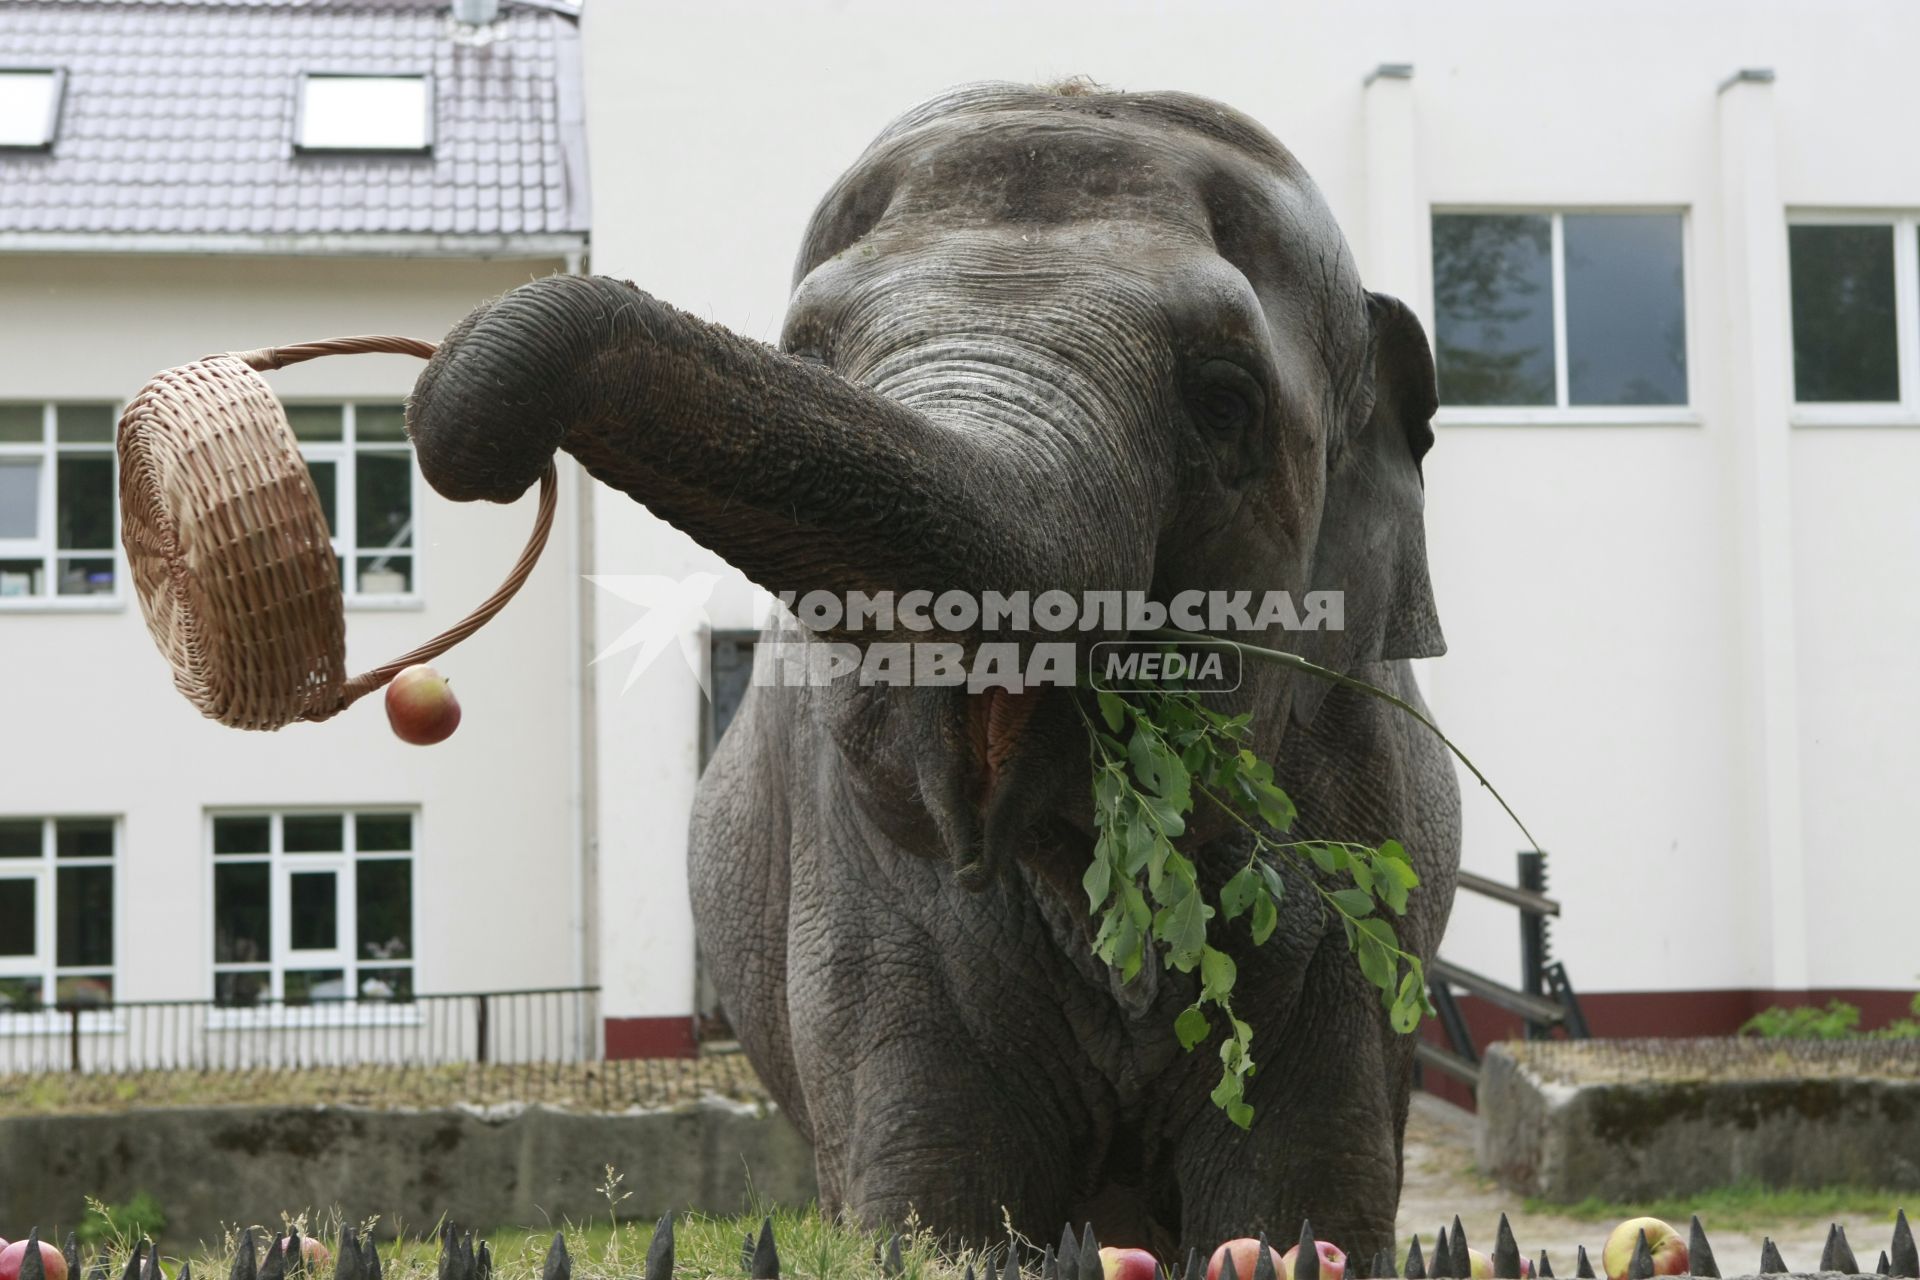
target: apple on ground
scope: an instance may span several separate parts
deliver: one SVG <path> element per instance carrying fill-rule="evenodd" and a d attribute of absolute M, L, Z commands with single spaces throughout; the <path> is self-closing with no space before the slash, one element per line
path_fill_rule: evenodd
<path fill-rule="evenodd" d="M 18 1280 L 26 1254 L 28 1241 L 22 1240 L 7 1245 L 4 1249 L 0 1249 L 0 1280 Z M 68 1270 L 65 1258 L 59 1249 L 42 1240 L 39 1244 L 41 1260 L 47 1280 L 67 1280 Z"/>
<path fill-rule="evenodd" d="M 1346 1273 L 1347 1255 L 1329 1241 L 1315 1241 L 1319 1263 L 1319 1274 L 1322 1280 L 1343 1280 Z M 1297 1244 L 1288 1250 L 1283 1259 L 1285 1269 L 1281 1274 L 1288 1277 L 1292 1276 L 1299 1249 Z"/>
<path fill-rule="evenodd" d="M 415 664 L 400 671 L 386 688 L 385 704 L 390 724 L 395 734 L 404 741 L 416 745 L 431 745 L 449 738 L 461 722 L 461 709 L 448 683 L 431 665 Z"/>
<path fill-rule="evenodd" d="M 1102 1246 L 1099 1251 L 1104 1280 L 1157 1280 L 1159 1268 L 1157 1258 L 1142 1248 Z"/>
<path fill-rule="evenodd" d="M 1656 1276 L 1687 1274 L 1689 1264 L 1688 1242 L 1668 1222 L 1652 1217 L 1641 1217 L 1622 1222 L 1607 1236 L 1602 1255 L 1602 1263 L 1608 1280 L 1625 1280 L 1641 1233 L 1645 1233 Z"/>
<path fill-rule="evenodd" d="M 1207 1280 L 1220 1280 L 1227 1257 L 1232 1257 L 1237 1280 L 1252 1280 L 1259 1257 L 1260 1241 L 1254 1238 L 1242 1237 L 1222 1244 L 1215 1250 L 1208 1264 Z M 1276 1277 L 1287 1275 L 1285 1257 L 1269 1244 L 1268 1252 L 1272 1260 Z"/>
<path fill-rule="evenodd" d="M 1470 1272 L 1472 1280 L 1492 1280 L 1495 1274 L 1493 1263 L 1490 1256 L 1477 1249 L 1469 1248 Z M 1523 1280 L 1533 1280 L 1535 1273 L 1534 1263 L 1530 1257 L 1522 1256 L 1520 1260 L 1520 1274 Z"/>
<path fill-rule="evenodd" d="M 302 1236 L 300 1242 L 300 1250 L 304 1263 L 309 1271 L 331 1261 L 331 1253 L 325 1244 L 311 1236 Z M 280 1247 L 284 1250 L 286 1246 L 284 1237 Z"/>

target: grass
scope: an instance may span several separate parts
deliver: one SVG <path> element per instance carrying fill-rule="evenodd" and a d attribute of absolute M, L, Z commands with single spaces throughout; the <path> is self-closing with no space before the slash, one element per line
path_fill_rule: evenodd
<path fill-rule="evenodd" d="M 1689 1196 L 1628 1203 L 1590 1198 L 1574 1204 L 1561 1204 L 1529 1197 L 1525 1204 L 1529 1213 L 1553 1214 L 1585 1221 L 1616 1222 L 1639 1216 L 1653 1216 L 1684 1227 L 1692 1214 L 1698 1214 L 1709 1229 L 1724 1228 L 1742 1232 L 1770 1231 L 1787 1221 L 1865 1217 L 1892 1223 L 1897 1209 L 1920 1205 L 1920 1194 L 1884 1189 L 1839 1186 L 1814 1189 L 1770 1188 L 1754 1180 Z"/>

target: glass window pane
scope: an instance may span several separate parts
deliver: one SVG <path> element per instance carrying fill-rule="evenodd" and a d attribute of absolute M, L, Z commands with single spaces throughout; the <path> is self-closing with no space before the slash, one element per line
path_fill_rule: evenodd
<path fill-rule="evenodd" d="M 270 989 L 270 975 L 263 971 L 219 973 L 215 974 L 215 1002 L 223 1006 L 247 1007 L 267 1002 Z"/>
<path fill-rule="evenodd" d="M 410 453 L 361 451 L 356 455 L 356 535 L 361 550 L 408 547 L 412 546 L 412 459 Z"/>
<path fill-rule="evenodd" d="M 110 966 L 114 961 L 113 936 L 114 915 L 113 872 L 109 866 L 68 866 L 57 869 L 55 891 L 56 927 L 56 963 L 62 967 Z"/>
<path fill-rule="evenodd" d="M 1440 399 L 1447 405 L 1551 405 L 1555 403 L 1551 222 L 1546 214 L 1442 214 L 1433 217 L 1433 253 L 1436 305 L 1435 340 Z"/>
<path fill-rule="evenodd" d="M 17 598 L 35 596 L 42 594 L 43 560 L 0 560 L 0 598 Z"/>
<path fill-rule="evenodd" d="M 0 1010 L 31 1011 L 42 1007 L 43 980 L 38 977 L 0 977 Z"/>
<path fill-rule="evenodd" d="M 347 995 L 344 973 L 338 969 L 318 971 L 290 971 L 284 975 L 284 1001 L 289 1005 L 331 1000 L 345 1000 Z"/>
<path fill-rule="evenodd" d="M 362 860 L 357 867 L 356 897 L 359 959 L 400 960 L 412 958 L 411 861 L 404 859 Z"/>
<path fill-rule="evenodd" d="M 1899 399 L 1892 226 L 1794 225 L 1789 227 L 1790 277 L 1796 399 L 1802 402 L 1893 402 Z"/>
<path fill-rule="evenodd" d="M 56 439 L 62 443 L 111 443 L 115 440 L 116 423 L 114 411 L 111 405 L 58 405 L 56 409 Z"/>
<path fill-rule="evenodd" d="M 269 866 L 264 863 L 226 863 L 214 865 L 215 962 L 220 963 L 266 962 L 271 957 L 270 938 Z"/>
<path fill-rule="evenodd" d="M 289 853 L 328 852 L 335 853 L 344 851 L 344 822 L 341 814 L 306 814 L 302 815 L 288 815 L 283 818 L 284 850 Z"/>
<path fill-rule="evenodd" d="M 300 872 L 289 876 L 289 916 L 290 950 L 332 950 L 338 946 L 337 874 L 332 872 Z"/>
<path fill-rule="evenodd" d="M 409 851 L 412 847 L 411 834 L 412 819 L 410 814 L 360 814 L 355 819 L 357 849 L 363 852 Z"/>
<path fill-rule="evenodd" d="M 307 466 L 330 532 L 337 537 L 339 533 L 336 511 L 337 507 L 337 463 L 330 460 L 309 460 Z"/>
<path fill-rule="evenodd" d="M 343 437 L 344 412 L 341 406 L 309 405 L 289 405 L 284 408 L 297 440 L 305 441 L 340 441 Z"/>
<path fill-rule="evenodd" d="M 114 851 L 113 844 L 114 825 L 112 819 L 58 819 L 55 824 L 56 855 L 63 858 L 78 858 L 111 857 Z"/>
<path fill-rule="evenodd" d="M 43 850 L 42 822 L 37 819 L 9 819 L 0 821 L 0 858 L 41 857 Z"/>
<path fill-rule="evenodd" d="M 114 591 L 115 575 L 115 561 L 110 556 L 61 556 L 58 561 L 58 593 L 63 596 L 110 595 Z"/>
<path fill-rule="evenodd" d="M 38 443 L 44 441 L 44 411 L 40 404 L 0 404 L 0 443 Z"/>
<path fill-rule="evenodd" d="M 110 975 L 75 975 L 56 978 L 55 993 L 56 1002 L 63 1005 L 109 1005 L 113 999 L 113 983 Z"/>
<path fill-rule="evenodd" d="M 36 955 L 37 950 L 37 880 L 24 878 L 0 879 L 0 956 L 16 957 Z"/>
<path fill-rule="evenodd" d="M 270 819 L 265 816 L 224 816 L 213 819 L 214 851 L 216 855 L 231 854 L 266 854 L 270 847 Z"/>
<path fill-rule="evenodd" d="M 0 538 L 34 538 L 39 536 L 39 493 L 42 461 L 37 458 L 0 458 Z"/>
<path fill-rule="evenodd" d="M 363 1000 L 388 1000 L 398 1002 L 411 1002 L 414 996 L 412 968 L 362 968 L 359 972 L 359 998 Z"/>
<path fill-rule="evenodd" d="M 1563 220 L 1569 402 L 1582 405 L 1682 405 L 1687 403 L 1686 344 L 1681 218 L 1680 214 L 1566 214 Z"/>
<path fill-rule="evenodd" d="M 303 78 L 298 146 L 309 149 L 425 151 L 429 146 L 428 127 L 429 96 L 425 77 L 310 74 Z"/>
<path fill-rule="evenodd" d="M 404 405 L 356 405 L 356 439 L 365 442 L 383 441 L 390 442 L 404 442 L 408 440 L 405 430 L 404 417 Z"/>
<path fill-rule="evenodd" d="M 391 553 L 377 556 L 362 556 L 358 558 L 358 589 L 362 595 L 402 595 L 412 591 L 413 569 L 411 555 L 403 553 Z"/>

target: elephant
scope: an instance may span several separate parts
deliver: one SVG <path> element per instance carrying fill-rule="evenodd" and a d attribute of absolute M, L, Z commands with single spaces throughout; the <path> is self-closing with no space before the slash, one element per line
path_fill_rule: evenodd
<path fill-rule="evenodd" d="M 1341 591 L 1343 627 L 1249 636 L 1424 705 L 1409 660 L 1443 653 L 1425 546 L 1423 457 L 1434 441 L 1435 371 L 1422 325 L 1402 301 L 1367 290 L 1329 208 L 1295 157 L 1249 116 L 1184 92 L 1119 92 L 1076 83 L 965 85 L 915 107 L 889 125 L 824 196 L 804 233 L 778 347 L 748 340 L 607 277 L 553 275 L 481 305 L 449 334 L 416 382 L 407 418 L 424 478 L 446 498 L 513 501 L 561 451 L 773 592 L 1135 591 L 1162 602 L 1185 590 Z M 1363 1258 L 1393 1241 L 1415 1037 L 1396 1032 L 1300 867 L 1284 859 L 1280 926 L 1263 947 L 1234 925 L 1219 944 L 1238 964 L 1235 1006 L 1254 1027 L 1251 1128 L 1236 1127 L 1208 1098 L 1220 1069 L 1217 1040 L 1185 1052 L 1172 1029 L 1196 982 L 1151 956 L 1130 982 L 1095 957 L 1083 876 L 1095 841 L 1083 692 L 833 684 L 751 687 L 703 776 L 691 821 L 690 886 L 705 962 L 752 1066 L 813 1147 L 823 1210 L 875 1226 L 917 1220 L 953 1240 L 1047 1239 L 1069 1220 L 1168 1252 L 1262 1230 L 1291 1240 L 1302 1222 Z M 1459 784 L 1441 745 L 1414 721 L 1359 692 L 1278 667 L 1248 664 L 1240 686 L 1209 701 L 1250 721 L 1253 743 L 1299 808 L 1295 836 L 1404 844 L 1421 880 L 1397 926 L 1406 950 L 1430 961 L 1450 913 L 1459 856 Z M 1209 894 L 1249 855 L 1245 830 L 1199 814 L 1182 842 Z M 787 622 L 790 643 L 845 641 L 845 621 L 816 633 Z M 990 634 L 979 622 L 942 632 L 977 646 Z"/>

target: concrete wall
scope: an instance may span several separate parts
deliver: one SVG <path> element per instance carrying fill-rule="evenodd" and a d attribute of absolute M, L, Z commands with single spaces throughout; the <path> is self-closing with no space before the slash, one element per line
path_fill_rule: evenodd
<path fill-rule="evenodd" d="M 1895 710 L 1920 704 L 1920 676 L 1898 648 L 1920 620 L 1909 583 L 1920 553 L 1910 486 L 1919 423 L 1873 430 L 1790 428 L 1786 401 L 1784 217 L 1791 208 L 1920 208 L 1920 169 L 1892 162 L 1883 122 L 1912 118 L 1920 93 L 1901 60 L 1920 33 L 1920 10 L 1892 3 L 1580 3 L 1556 6 L 1551 21 L 1518 0 L 1452 4 L 979 4 L 810 3 L 592 7 L 586 15 L 590 129 L 595 148 L 595 266 L 758 339 L 777 335 L 798 236 L 814 202 L 881 126 L 912 103 L 960 81 L 1089 75 L 1121 88 L 1187 88 L 1227 101 L 1266 123 L 1304 160 L 1347 229 L 1370 285 L 1402 293 L 1431 322 L 1428 216 L 1435 205 L 1654 206 L 1686 211 L 1692 412 L 1659 425 L 1448 422 L 1428 463 L 1430 552 L 1451 654 L 1424 671 L 1440 716 L 1508 794 L 1553 854 L 1553 888 L 1571 903 L 1554 943 L 1585 990 L 1911 986 L 1920 972 L 1920 937 L 1891 925 L 1920 891 L 1920 862 L 1900 853 L 1906 783 L 1920 759 Z M 683 671 L 662 662 L 627 692 L 600 684 L 603 889 L 633 927 L 607 933 L 601 952 L 611 1012 L 678 1014 L 691 996 L 680 824 L 693 784 L 697 695 Z M 595 513 L 596 564 L 603 572 L 678 572 L 715 562 L 632 505 L 608 500 Z M 1517 978 L 1514 916 L 1509 910 L 1463 900 L 1446 948 L 1460 962 Z M 1509 879 L 1521 837 L 1468 780 L 1466 866 Z M 715 625 L 745 624 L 752 595 L 734 578 L 718 592 Z M 1383 62 L 1413 62 L 1415 78 L 1362 87 L 1365 74 Z M 1719 85 L 1749 65 L 1775 69 L 1778 84 Z M 606 643 L 627 621 L 603 608 L 597 638 Z"/>
<path fill-rule="evenodd" d="M 117 993 L 126 1000 L 211 997 L 211 892 L 202 815 L 208 806 L 419 806 L 415 868 L 417 988 L 460 991 L 572 984 L 583 980 L 571 745 L 579 734 L 571 639 L 577 577 L 567 522 L 578 509 L 578 486 L 570 466 L 563 482 L 560 534 L 512 607 L 437 665 L 455 682 L 466 718 L 449 742 L 427 750 L 397 741 L 375 696 L 330 722 L 250 735 L 204 720 L 175 690 L 129 591 L 111 611 L 0 611 L 0 815 L 114 814 L 123 818 L 117 886 Z M 366 331 L 437 338 L 475 304 L 559 263 L 0 256 L 0 399 L 127 399 L 153 371 L 217 351 Z M 347 662 L 356 671 L 401 654 L 453 624 L 494 589 L 526 541 L 534 509 L 531 497 L 508 509 L 450 504 L 420 485 L 416 515 L 421 601 L 417 608 L 349 610 Z M 271 375 L 275 390 L 288 399 L 404 398 L 421 364 L 406 356 L 357 356 L 321 360 Z"/>

